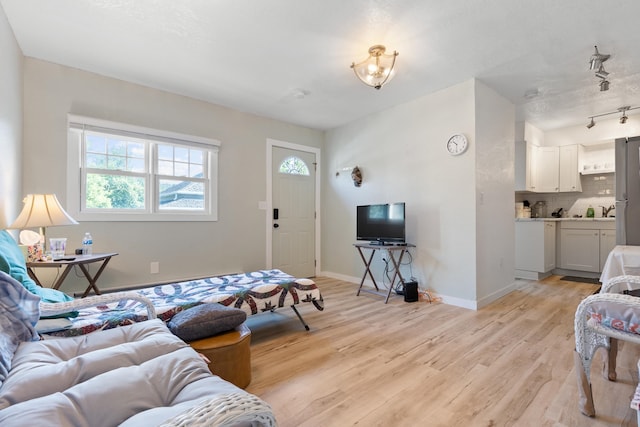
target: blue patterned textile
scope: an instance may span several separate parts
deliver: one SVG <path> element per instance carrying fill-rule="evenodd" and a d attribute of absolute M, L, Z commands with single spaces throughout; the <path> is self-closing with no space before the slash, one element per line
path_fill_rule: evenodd
<path fill-rule="evenodd" d="M 11 367 L 13 356 L 21 341 L 35 341 L 39 339 L 34 327 L 39 318 L 39 306 L 40 298 L 30 292 L 8 274 L 0 271 L 0 386 L 4 381 Z"/>

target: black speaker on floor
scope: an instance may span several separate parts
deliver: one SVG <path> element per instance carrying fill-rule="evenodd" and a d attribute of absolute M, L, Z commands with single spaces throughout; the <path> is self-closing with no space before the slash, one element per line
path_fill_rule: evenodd
<path fill-rule="evenodd" d="M 414 302 L 418 301 L 419 297 L 418 296 L 418 283 L 415 281 L 412 281 L 408 282 L 404 282 L 404 301 L 407 302 Z"/>

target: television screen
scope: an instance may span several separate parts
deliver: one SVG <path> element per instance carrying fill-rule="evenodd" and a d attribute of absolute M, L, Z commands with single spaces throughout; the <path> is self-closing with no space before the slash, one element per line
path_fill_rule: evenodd
<path fill-rule="evenodd" d="M 382 244 L 386 242 L 395 243 L 405 243 L 405 203 L 393 203 L 391 204 L 381 204 L 357 206 L 357 240 L 366 240 L 377 243 Z"/>

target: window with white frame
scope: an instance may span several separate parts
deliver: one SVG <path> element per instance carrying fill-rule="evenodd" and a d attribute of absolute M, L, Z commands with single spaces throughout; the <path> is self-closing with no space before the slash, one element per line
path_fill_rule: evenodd
<path fill-rule="evenodd" d="M 211 139 L 83 117 L 69 115 L 68 125 L 69 147 L 68 189 L 70 214 L 80 220 L 113 221 L 173 221 L 190 220 L 217 221 L 217 163 L 219 142 Z"/>

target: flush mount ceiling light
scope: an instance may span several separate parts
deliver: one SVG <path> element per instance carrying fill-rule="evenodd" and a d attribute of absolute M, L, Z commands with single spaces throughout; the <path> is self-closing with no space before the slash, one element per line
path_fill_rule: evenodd
<path fill-rule="evenodd" d="M 601 117 L 609 115 L 623 113 L 619 120 L 619 124 L 625 124 L 628 119 L 627 112 L 632 110 L 639 109 L 640 107 L 623 106 L 619 108 L 615 111 L 596 115 L 590 117 L 590 122 L 586 126 L 589 130 L 596 125 L 594 118 Z"/>
<path fill-rule="evenodd" d="M 395 62 L 398 54 L 395 50 L 392 54 L 385 54 L 386 48 L 382 45 L 375 45 L 369 48 L 369 57 L 360 63 L 352 63 L 351 67 L 358 78 L 365 84 L 379 90 L 383 85 L 392 79 L 395 73 L 394 70 Z"/>

